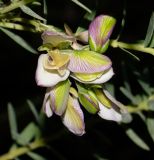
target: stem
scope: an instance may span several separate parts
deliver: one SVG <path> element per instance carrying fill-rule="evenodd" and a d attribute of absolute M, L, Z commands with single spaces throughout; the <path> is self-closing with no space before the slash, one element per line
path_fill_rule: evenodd
<path fill-rule="evenodd" d="M 13 2 L 9 5 L 5 7 L 1 8 L 0 9 L 0 14 L 4 14 L 13 10 L 20 7 L 20 6 L 25 5 L 32 2 L 33 1 L 35 0 L 20 0 L 22 1 L 14 2 Z"/>
<path fill-rule="evenodd" d="M 114 48 L 119 48 L 117 47 L 122 48 L 133 50 L 139 51 L 151 54 L 152 55 L 154 55 L 154 49 L 153 48 L 145 47 L 141 44 L 132 44 L 128 43 L 120 42 L 116 40 L 111 40 L 110 45 Z"/>
<path fill-rule="evenodd" d="M 8 160 L 13 159 L 26 153 L 30 152 L 30 151 L 38 148 L 43 147 L 46 145 L 45 141 L 43 139 L 39 139 L 29 144 L 28 147 L 21 147 L 13 150 L 5 154 L 0 157 L 0 160 Z"/>
<path fill-rule="evenodd" d="M 51 136 L 52 137 L 46 138 L 36 139 L 35 141 L 29 144 L 28 144 L 27 148 L 26 146 L 14 149 L 1 156 L 0 155 L 0 160 L 8 160 L 15 159 L 15 158 L 25 154 L 38 148 L 44 147 L 48 145 L 48 142 L 50 142 L 57 139 L 66 133 L 64 130 L 61 130 L 60 132 L 56 134 Z"/>
<path fill-rule="evenodd" d="M 16 18 L 10 19 L 10 22 L 6 22 L 5 20 L 0 21 L 0 27 L 3 27 L 11 29 L 19 30 L 23 31 L 27 31 L 35 33 L 41 32 L 40 33 L 46 30 L 56 32 L 60 32 L 62 31 L 58 28 L 51 25 L 48 25 L 44 24 L 37 20 L 31 20 L 23 18 L 18 17 Z M 19 23 L 21 24 L 18 24 Z"/>
<path fill-rule="evenodd" d="M 33 33 L 38 32 L 34 29 L 29 27 L 22 26 L 24 25 L 14 23 L 6 22 L 0 22 L 0 27 L 5 27 L 6 28 L 19 30 L 24 31 L 26 31 L 35 32 Z"/>
<path fill-rule="evenodd" d="M 148 107 L 147 102 L 148 104 L 147 100 L 145 100 L 142 102 L 138 104 L 140 105 L 136 106 L 129 106 L 131 105 L 127 106 L 127 108 L 129 113 L 136 113 L 140 111 L 148 111 Z"/>

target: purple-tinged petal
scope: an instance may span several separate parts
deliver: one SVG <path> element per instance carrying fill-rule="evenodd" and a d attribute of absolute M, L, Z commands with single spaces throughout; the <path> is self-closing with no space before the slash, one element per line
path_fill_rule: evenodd
<path fill-rule="evenodd" d="M 65 80 L 65 81 L 58 83 L 50 92 L 50 100 L 52 109 L 54 112 L 55 113 L 58 115 L 62 115 L 64 112 L 66 108 L 68 101 L 70 87 L 70 83 L 69 80 Z"/>
<path fill-rule="evenodd" d="M 76 35 L 77 40 L 78 40 L 84 43 L 88 43 L 88 31 L 86 31 L 88 30 L 81 32 Z"/>
<path fill-rule="evenodd" d="M 75 51 L 71 54 L 70 55 L 70 63 L 68 64 L 68 68 L 71 72 L 80 73 L 93 73 L 105 71 L 109 69 L 111 67 L 112 63 L 110 59 L 106 56 L 102 55 L 92 51 L 83 50 L 81 51 Z"/>
<path fill-rule="evenodd" d="M 89 27 L 89 42 L 91 50 L 98 52 L 103 53 L 105 52 L 108 46 L 109 41 L 108 41 L 115 25 L 116 21 L 113 17 L 105 15 L 101 15 L 97 17 L 91 22 L 91 23 Z"/>
<path fill-rule="evenodd" d="M 68 129 L 70 131 L 75 134 L 79 136 L 82 136 L 85 132 L 84 116 L 79 104 L 79 103 L 77 99 L 78 98 L 73 97 L 70 96 L 68 101 L 68 105 L 66 110 L 62 118 L 63 118 L 63 123 Z"/>
<path fill-rule="evenodd" d="M 46 31 L 42 34 L 43 44 L 44 44 L 48 43 L 54 45 L 52 46 L 56 47 L 61 43 L 65 42 L 69 42 L 70 44 L 75 41 L 74 37 L 65 35 L 65 34 L 58 32 Z"/>
<path fill-rule="evenodd" d="M 77 74 L 72 74 L 71 77 L 72 77 L 78 81 L 82 83 L 89 84 L 101 84 L 106 82 L 110 80 L 114 74 L 113 69 L 114 68 L 111 68 L 103 74 L 102 72 L 102 75 L 91 81 L 86 81 L 88 80 L 84 81 L 82 77 L 81 79 L 82 76 L 80 73 L 80 76 L 75 75 Z"/>
<path fill-rule="evenodd" d="M 51 117 L 53 114 L 53 112 L 51 108 L 50 99 L 50 94 L 51 88 L 47 88 L 44 99 L 42 109 L 43 107 L 43 110 L 47 116 L 47 117 Z"/>
<path fill-rule="evenodd" d="M 45 70 L 44 66 L 43 65 L 44 58 L 48 57 L 47 56 L 47 54 L 44 54 L 40 55 L 40 56 L 38 60 L 38 63 L 36 73 L 36 79 L 37 85 L 45 87 L 50 87 L 54 86 L 58 83 L 67 79 L 70 73 L 70 71 L 68 70 L 66 70 L 66 73 L 62 76 L 57 73 L 59 72 L 53 71 L 55 70 L 48 72 L 50 71 Z"/>

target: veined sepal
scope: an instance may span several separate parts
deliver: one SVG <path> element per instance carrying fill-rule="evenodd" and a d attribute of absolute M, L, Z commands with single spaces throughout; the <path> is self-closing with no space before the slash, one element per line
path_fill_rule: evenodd
<path fill-rule="evenodd" d="M 92 114 L 96 114 L 99 110 L 99 107 L 97 99 L 93 91 L 89 89 L 84 88 L 81 84 L 77 84 L 78 92 L 79 96 L 79 100 L 82 105 L 88 112 Z"/>
<path fill-rule="evenodd" d="M 61 82 L 56 85 L 50 92 L 50 101 L 52 109 L 54 113 L 61 116 L 64 112 L 66 109 L 68 101 L 70 86 L 71 84 L 69 80 L 68 79 L 66 80 Z"/>

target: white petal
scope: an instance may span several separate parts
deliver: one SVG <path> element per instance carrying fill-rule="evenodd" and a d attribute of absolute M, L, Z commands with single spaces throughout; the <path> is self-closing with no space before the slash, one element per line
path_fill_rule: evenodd
<path fill-rule="evenodd" d="M 112 67 L 110 70 L 98 78 L 92 81 L 83 81 L 79 79 L 73 75 L 71 75 L 73 78 L 82 83 L 91 84 L 101 84 L 106 82 L 110 80 L 114 74 L 113 69 Z"/>
<path fill-rule="evenodd" d="M 47 117 L 51 117 L 53 114 L 53 112 L 51 108 L 50 102 L 49 98 L 46 103 L 44 112 L 46 113 Z"/>
<path fill-rule="evenodd" d="M 44 69 L 43 64 L 43 60 L 47 55 L 48 54 L 44 54 L 40 55 L 40 56 L 38 60 L 38 63 L 36 73 L 36 79 L 37 85 L 45 87 L 51 87 L 55 85 L 61 81 L 63 81 L 67 79 L 70 73 L 70 71 L 68 70 L 66 70 L 66 73 L 62 76 L 57 73 L 59 72 L 49 72 Z"/>
<path fill-rule="evenodd" d="M 112 108 L 110 108 L 110 109 L 104 106 L 99 102 L 100 111 L 98 113 L 99 116 L 104 119 L 108 120 L 117 121 L 115 122 L 120 122 L 122 119 L 122 115 L 118 112 Z"/>
<path fill-rule="evenodd" d="M 51 88 L 47 88 L 47 90 L 44 98 L 43 105 L 43 110 L 47 116 L 47 117 L 51 117 L 53 113 L 52 109 L 51 108 L 50 100 L 49 95 L 50 97 L 50 92 Z"/>

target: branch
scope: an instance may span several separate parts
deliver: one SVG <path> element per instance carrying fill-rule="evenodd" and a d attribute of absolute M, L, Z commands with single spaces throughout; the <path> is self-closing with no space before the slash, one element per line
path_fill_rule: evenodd
<path fill-rule="evenodd" d="M 27 146 L 17 148 L 12 150 L 1 156 L 0 155 L 0 160 L 6 160 L 15 159 L 15 158 L 25 154 L 29 152 L 38 148 L 44 147 L 48 145 L 48 142 L 50 142 L 57 139 L 66 133 L 64 130 L 61 130 L 60 132 L 56 134 L 51 136 L 52 137 L 46 138 L 36 139 L 35 141 L 27 145 L 29 146 L 25 147 Z"/>
<path fill-rule="evenodd" d="M 143 46 L 145 45 L 139 44 L 132 44 L 128 43 L 120 42 L 116 40 L 111 40 L 110 45 L 114 48 L 119 48 L 117 47 L 127 49 L 134 50 L 142 52 L 148 53 L 152 55 L 154 55 L 154 49 L 153 48 L 145 47 Z"/>
<path fill-rule="evenodd" d="M 23 5 L 25 5 L 34 1 L 35 0 L 22 0 L 14 2 L 13 2 L 9 5 L 2 8 L 0 8 L 0 14 L 4 14 L 18 8 Z"/>

